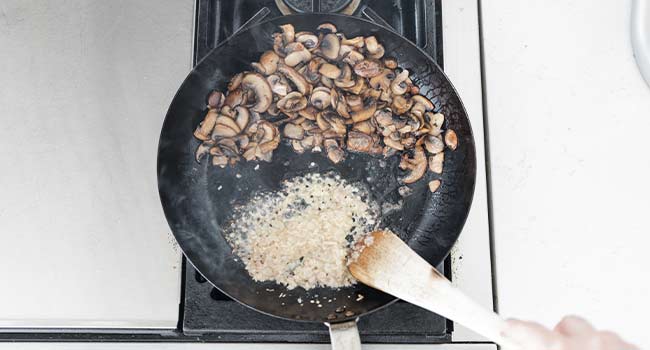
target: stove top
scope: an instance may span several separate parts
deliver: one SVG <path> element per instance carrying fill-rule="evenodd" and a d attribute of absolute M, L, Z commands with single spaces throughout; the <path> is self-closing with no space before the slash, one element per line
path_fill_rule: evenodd
<path fill-rule="evenodd" d="M 238 31 L 262 20 L 293 13 L 316 12 L 336 12 L 365 18 L 396 31 L 422 48 L 442 66 L 440 0 L 392 0 L 234 0 L 198 0 L 196 11 L 194 63 L 198 62 L 221 42 Z M 209 341 L 240 342 L 280 342 L 329 343 L 328 329 L 321 324 L 288 321 L 261 314 L 235 302 L 217 290 L 189 265 L 185 263 L 183 294 L 180 325 L 182 332 L 187 336 Z M 451 341 L 452 323 L 437 315 L 407 303 L 399 301 L 385 308 L 360 319 L 358 326 L 362 342 L 391 343 L 439 343 Z M 441 272 L 450 271 L 449 260 L 437 267 Z"/>

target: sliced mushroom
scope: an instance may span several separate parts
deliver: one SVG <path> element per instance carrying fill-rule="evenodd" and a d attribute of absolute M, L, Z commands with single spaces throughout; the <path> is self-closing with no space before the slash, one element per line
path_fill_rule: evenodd
<path fill-rule="evenodd" d="M 320 33 L 326 34 L 335 33 L 337 32 L 337 30 L 336 26 L 330 23 L 322 23 L 317 27 L 317 31 Z"/>
<path fill-rule="evenodd" d="M 336 105 L 336 109 L 335 109 L 338 114 L 346 118 L 350 118 L 351 116 L 348 109 L 346 98 L 343 94 L 338 94 L 338 98 L 335 104 L 332 105 Z"/>
<path fill-rule="evenodd" d="M 214 146 L 214 142 L 212 141 L 203 141 L 198 147 L 195 153 L 195 158 L 198 164 L 199 163 L 200 163 L 203 158 L 207 155 L 210 149 Z"/>
<path fill-rule="evenodd" d="M 437 179 L 429 182 L 428 185 L 430 192 L 436 192 L 439 188 L 441 184 L 441 181 Z"/>
<path fill-rule="evenodd" d="M 247 108 L 246 108 L 242 106 L 239 106 L 235 108 L 235 122 L 237 126 L 238 126 L 240 130 L 244 130 L 247 126 L 249 122 L 250 118 L 250 113 Z"/>
<path fill-rule="evenodd" d="M 367 57 L 374 59 L 379 59 L 384 56 L 385 51 L 383 46 L 379 44 L 377 50 L 373 53 L 372 53 Z"/>
<path fill-rule="evenodd" d="M 394 79 L 395 75 L 393 71 L 388 69 L 383 69 L 379 74 L 369 79 L 369 85 L 374 89 L 379 89 L 383 91 L 389 91 L 392 79 Z"/>
<path fill-rule="evenodd" d="M 340 48 L 340 42 L 338 36 L 331 33 L 324 36 L 321 42 L 320 47 L 320 51 L 323 56 L 324 57 L 330 60 L 337 60 Z"/>
<path fill-rule="evenodd" d="M 280 28 L 282 31 L 282 38 L 284 42 L 285 45 L 294 41 L 295 35 L 295 33 L 294 28 L 292 24 L 284 24 L 286 25 L 281 25 Z"/>
<path fill-rule="evenodd" d="M 335 65 L 328 63 L 324 63 L 320 66 L 319 71 L 319 73 L 325 77 L 326 77 L 330 79 L 338 79 L 341 74 L 341 69 L 340 69 Z"/>
<path fill-rule="evenodd" d="M 325 139 L 323 143 L 328 157 L 335 165 L 343 160 L 345 155 L 343 151 L 339 146 L 336 140 L 332 139 Z"/>
<path fill-rule="evenodd" d="M 355 112 L 357 112 L 363 109 L 363 99 L 359 96 L 355 94 L 356 95 L 349 95 L 346 99 L 348 106 L 350 111 Z"/>
<path fill-rule="evenodd" d="M 277 69 L 278 62 L 280 61 L 280 57 L 273 51 L 265 51 L 261 56 L 258 63 L 252 63 L 253 68 L 259 73 L 266 75 L 274 74 Z"/>
<path fill-rule="evenodd" d="M 272 116 L 278 116 L 280 112 L 279 108 L 277 106 L 277 102 L 273 103 L 272 103 L 267 110 L 267 113 Z"/>
<path fill-rule="evenodd" d="M 294 69 L 282 63 L 278 64 L 278 72 L 282 74 L 289 80 L 290 80 L 302 95 L 309 95 L 311 91 L 311 85 L 307 82 L 303 76 Z"/>
<path fill-rule="evenodd" d="M 196 129 L 194 133 L 195 137 L 200 140 L 205 141 L 209 140 L 213 130 L 216 124 L 216 121 L 218 117 L 218 112 L 214 109 L 210 109 L 207 113 L 203 120 Z"/>
<path fill-rule="evenodd" d="M 284 136 L 288 138 L 296 140 L 300 140 L 303 139 L 304 135 L 304 131 L 302 127 L 298 125 L 291 123 L 287 123 L 284 128 L 283 133 Z"/>
<path fill-rule="evenodd" d="M 317 47 L 318 47 L 319 42 L 318 37 L 314 34 L 310 32 L 298 32 L 300 33 L 296 33 L 295 38 L 296 41 L 302 44 L 305 48 L 309 49 L 313 49 Z"/>
<path fill-rule="evenodd" d="M 386 146 L 390 147 L 397 150 L 404 150 L 404 146 L 401 142 L 390 137 L 384 137 L 383 141 Z"/>
<path fill-rule="evenodd" d="M 287 81 L 280 76 L 276 74 L 272 74 L 266 78 L 271 87 L 272 92 L 282 97 L 287 95 L 291 90 L 291 89 Z"/>
<path fill-rule="evenodd" d="M 456 149 L 458 144 L 458 139 L 456 134 L 454 130 L 450 129 L 449 129 L 445 132 L 444 137 L 444 139 L 445 143 L 449 149 L 453 150 L 452 151 Z"/>
<path fill-rule="evenodd" d="M 391 83 L 390 87 L 391 91 L 394 95 L 402 95 L 407 92 L 408 87 L 406 82 L 406 78 L 407 80 L 409 75 L 409 70 L 403 70 L 403 71 L 399 73 Z"/>
<path fill-rule="evenodd" d="M 397 61 L 396 59 L 387 57 L 388 58 L 384 58 L 383 62 L 386 68 L 391 69 L 391 70 L 397 68 Z"/>
<path fill-rule="evenodd" d="M 280 110 L 286 113 L 295 112 L 305 108 L 307 105 L 307 99 L 300 93 L 295 91 L 288 94 L 277 102 L 277 105 Z"/>
<path fill-rule="evenodd" d="M 307 106 L 306 108 L 302 109 L 299 111 L 298 112 L 300 116 L 308 120 L 312 120 L 312 121 L 316 119 L 317 109 L 312 106 Z"/>
<path fill-rule="evenodd" d="M 344 63 L 340 63 L 341 71 L 340 75 L 337 78 L 338 81 L 352 81 L 352 76 L 353 72 L 351 67 L 348 64 Z"/>
<path fill-rule="evenodd" d="M 227 156 L 223 155 L 214 155 L 212 158 L 212 164 L 215 166 L 220 166 L 221 168 L 225 168 L 228 164 L 229 159 L 228 158 Z"/>
<path fill-rule="evenodd" d="M 335 86 L 340 88 L 343 89 L 347 90 L 351 88 L 356 85 L 356 82 L 353 80 L 335 80 L 334 83 Z"/>
<path fill-rule="evenodd" d="M 365 59 L 355 64 L 354 68 L 354 72 L 358 75 L 365 78 L 372 78 L 380 74 L 381 69 L 378 61 Z"/>
<path fill-rule="evenodd" d="M 244 74 L 242 73 L 238 73 L 232 77 L 227 87 L 227 89 L 230 93 L 231 92 L 237 89 L 240 85 Z"/>
<path fill-rule="evenodd" d="M 273 100 L 271 87 L 265 78 L 265 77 L 257 73 L 248 73 L 243 76 L 241 83 L 241 88 L 251 92 L 253 96 L 254 103 L 250 106 L 250 110 L 261 113 L 265 112 L 269 107 Z"/>
<path fill-rule="evenodd" d="M 436 154 L 442 152 L 444 149 L 444 143 L 440 137 L 439 136 L 427 135 L 424 139 L 424 144 L 427 151 L 432 154 Z"/>
<path fill-rule="evenodd" d="M 348 133 L 347 144 L 347 148 L 352 151 L 359 152 L 368 152 L 372 145 L 373 145 L 373 141 L 371 137 L 367 134 L 362 132 L 355 131 L 351 131 Z"/>
<path fill-rule="evenodd" d="M 402 182 L 406 184 L 414 183 L 422 177 L 426 171 L 427 167 L 427 159 L 424 151 L 421 146 L 416 146 L 413 153 L 413 157 L 411 158 L 406 154 L 403 156 L 399 166 L 405 170 L 411 170 L 406 176 L 401 179 Z"/>
<path fill-rule="evenodd" d="M 371 54 L 376 53 L 379 45 L 377 39 L 373 36 L 369 36 L 364 39 L 365 46 L 367 51 Z"/>
<path fill-rule="evenodd" d="M 444 154 L 444 152 L 441 152 L 429 157 L 429 167 L 430 171 L 435 172 L 433 173 L 441 174 L 443 170 Z"/>
<path fill-rule="evenodd" d="M 212 138 L 215 139 L 223 137 L 233 137 L 237 135 L 238 131 L 230 126 L 223 124 L 216 124 L 214 129 L 213 130 L 212 134 Z"/>
<path fill-rule="evenodd" d="M 304 47 L 302 50 L 296 51 L 293 52 L 288 54 L 284 59 L 285 64 L 289 66 L 293 67 L 301 63 L 310 61 L 312 57 L 311 53 L 306 49 Z"/>
<path fill-rule="evenodd" d="M 342 61 L 353 66 L 364 59 L 365 57 L 359 52 L 355 50 L 352 50 L 346 54 L 345 57 L 343 57 Z"/>
<path fill-rule="evenodd" d="M 354 50 L 354 48 L 353 46 L 345 45 L 341 44 L 339 50 L 338 57 L 340 57 L 342 58 L 347 56 L 350 52 Z"/>
<path fill-rule="evenodd" d="M 374 118 L 378 125 L 384 127 L 386 127 L 393 124 L 392 110 L 389 108 L 378 109 L 374 114 Z"/>
<path fill-rule="evenodd" d="M 219 115 L 216 120 L 216 122 L 215 129 L 221 126 L 222 125 L 227 127 L 233 130 L 237 133 L 241 132 L 242 129 L 239 126 L 233 119 L 227 116 L 221 115 Z M 221 136 L 223 135 L 218 135 Z"/>
<path fill-rule="evenodd" d="M 219 91 L 213 91 L 209 94 L 207 104 L 209 108 L 219 108 L 223 105 L 224 101 L 224 95 Z"/>
<path fill-rule="evenodd" d="M 321 110 L 326 109 L 330 105 L 331 99 L 330 93 L 330 89 L 326 87 L 316 87 L 313 91 L 310 97 L 310 103 L 316 108 Z"/>
<path fill-rule="evenodd" d="M 285 57 L 286 55 L 284 51 L 284 45 L 283 38 L 282 34 L 278 33 L 274 33 L 273 36 L 273 49 L 276 54 L 280 57 Z"/>
<path fill-rule="evenodd" d="M 328 78 L 322 75 L 320 81 L 322 85 L 331 88 L 335 87 L 334 86 L 333 80 Z"/>
<path fill-rule="evenodd" d="M 296 153 L 300 154 L 304 153 L 305 149 L 305 148 L 300 140 L 292 140 L 291 143 L 293 149 Z"/>
<path fill-rule="evenodd" d="M 365 98 L 363 108 L 359 111 L 351 113 L 351 118 L 355 123 L 370 119 L 374 114 L 376 110 L 377 105 L 376 100 L 369 98 Z"/>
<path fill-rule="evenodd" d="M 425 116 L 429 124 L 428 125 L 428 129 L 427 131 L 430 135 L 437 136 L 441 134 L 441 129 L 444 123 L 444 115 L 441 113 L 437 113 L 427 112 L 426 111 Z"/>
<path fill-rule="evenodd" d="M 305 67 L 306 67 L 302 75 L 306 78 L 307 82 L 315 85 L 320 81 L 321 76 L 319 72 L 319 68 L 323 61 L 323 58 L 317 57 L 311 60 Z"/>
<path fill-rule="evenodd" d="M 411 101 L 402 96 L 395 96 L 391 104 L 391 107 L 394 113 L 399 115 L 404 114 L 411 109 L 412 103 Z"/>
<path fill-rule="evenodd" d="M 373 134 L 375 132 L 375 128 L 370 121 L 365 121 L 354 124 L 352 130 L 360 132 L 369 135 Z"/>
<path fill-rule="evenodd" d="M 428 99 L 425 97 L 421 95 L 413 95 L 411 99 L 414 105 L 417 104 L 422 104 L 424 107 L 425 111 L 431 111 L 434 107 L 433 103 Z"/>
<path fill-rule="evenodd" d="M 347 45 L 353 46 L 358 48 L 362 48 L 364 45 L 364 38 L 361 36 L 357 36 L 357 37 L 350 39 L 345 39 L 341 41 L 342 44 Z"/>

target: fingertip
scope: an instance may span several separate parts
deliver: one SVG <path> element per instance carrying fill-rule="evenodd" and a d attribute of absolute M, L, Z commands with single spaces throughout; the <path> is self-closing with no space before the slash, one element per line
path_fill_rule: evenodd
<path fill-rule="evenodd" d="M 569 336 L 583 334 L 596 331 L 595 329 L 588 321 L 581 317 L 574 315 L 567 315 L 555 326 L 554 330 L 559 333 Z"/>

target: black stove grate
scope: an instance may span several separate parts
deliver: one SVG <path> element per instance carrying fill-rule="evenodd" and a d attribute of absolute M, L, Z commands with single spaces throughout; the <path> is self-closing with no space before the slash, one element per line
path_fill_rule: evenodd
<path fill-rule="evenodd" d="M 422 48 L 442 66 L 440 7 L 440 0 L 345 0 L 341 1 L 331 0 L 197 0 L 196 15 L 194 62 L 196 63 L 221 42 L 239 30 L 265 19 L 273 18 L 290 12 L 342 12 L 365 18 L 396 31 Z M 288 342 L 321 343 L 329 342 L 328 329 L 321 324 L 286 321 L 259 313 L 237 303 L 221 293 L 198 274 L 191 265 L 185 263 L 184 284 L 184 302 L 181 308 L 180 330 L 186 336 L 207 341 L 240 342 Z M 386 343 L 438 343 L 449 342 L 451 337 L 451 323 L 439 316 L 404 302 L 398 302 L 360 319 L 359 330 L 363 342 Z M 444 272 L 449 270 L 449 259 L 438 268 Z"/>

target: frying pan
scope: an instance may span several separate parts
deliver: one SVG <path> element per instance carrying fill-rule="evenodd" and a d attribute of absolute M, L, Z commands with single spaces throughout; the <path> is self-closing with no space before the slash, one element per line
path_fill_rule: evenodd
<path fill-rule="evenodd" d="M 189 261 L 206 279 L 231 298 L 262 313 L 290 320 L 329 323 L 333 341 L 339 332 L 349 334 L 357 333 L 353 322 L 359 317 L 379 309 L 395 301 L 394 297 L 360 284 L 345 288 L 288 289 L 273 282 L 256 282 L 251 278 L 222 234 L 235 205 L 245 203 L 255 193 L 280 190 L 283 180 L 308 173 L 336 173 L 346 180 L 366 187 L 372 198 L 386 210 L 382 215 L 381 226 L 395 232 L 434 267 L 444 259 L 457 239 L 468 214 L 474 190 L 476 166 L 474 142 L 467 114 L 455 89 L 435 61 L 415 45 L 391 30 L 360 18 L 334 14 L 297 14 L 272 19 L 252 26 L 234 35 L 209 53 L 189 74 L 174 97 L 164 121 L 159 143 L 157 168 L 159 192 L 166 217 L 176 240 Z M 230 78 L 236 73 L 251 69 L 250 63 L 257 61 L 261 53 L 272 48 L 272 34 L 279 31 L 278 25 L 292 23 L 297 31 L 315 31 L 317 25 L 329 21 L 348 37 L 374 35 L 385 48 L 386 55 L 397 58 L 400 66 L 411 71 L 411 78 L 420 88 L 420 92 L 434 103 L 436 111 L 446 115 L 445 127 L 456 131 L 459 141 L 457 150 L 445 152 L 444 170 L 441 176 L 427 172 L 424 178 L 410 186 L 410 194 L 404 197 L 399 192 L 399 178 L 405 174 L 398 168 L 399 157 L 384 158 L 351 153 L 339 164 L 333 164 L 321 153 L 296 154 L 288 145 L 282 144 L 274 153 L 272 163 L 242 162 L 224 169 L 210 165 L 208 161 L 197 163 L 193 155 L 199 143 L 193 136 L 193 131 L 206 113 L 206 98 L 213 89 L 225 91 Z M 443 183 L 436 193 L 430 193 L 426 184 L 436 177 Z M 321 300 L 321 304 L 305 302 L 315 298 Z"/>

